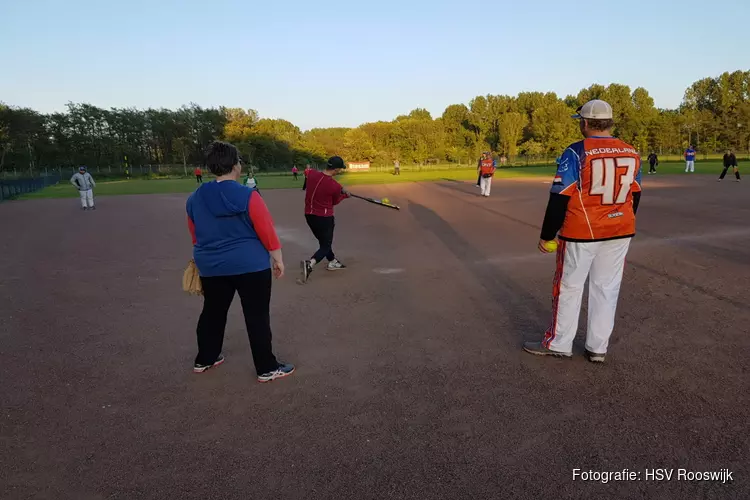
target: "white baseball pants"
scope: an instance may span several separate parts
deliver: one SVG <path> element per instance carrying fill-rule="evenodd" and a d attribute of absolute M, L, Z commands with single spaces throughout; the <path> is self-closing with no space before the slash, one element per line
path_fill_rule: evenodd
<path fill-rule="evenodd" d="M 89 208 L 94 207 L 93 194 L 93 190 L 89 189 L 90 190 L 83 190 L 79 191 L 81 200 L 81 204 L 83 208 Z"/>
<path fill-rule="evenodd" d="M 482 177 L 480 180 L 480 184 L 481 194 L 484 196 L 489 196 L 490 194 L 492 181 L 492 177 Z"/>
<path fill-rule="evenodd" d="M 686 161 L 686 167 L 685 172 L 694 172 L 694 161 Z"/>
<path fill-rule="evenodd" d="M 553 316 L 551 325 L 545 333 L 543 345 L 551 350 L 568 353 L 572 351 L 572 346 L 578 327 L 580 310 L 585 283 L 589 278 L 588 322 L 585 346 L 590 352 L 602 354 L 606 353 L 614 325 L 616 309 L 626 256 L 630 243 L 630 238 L 596 242 L 570 242 L 560 241 L 557 253 L 557 267 L 553 287 Z"/>

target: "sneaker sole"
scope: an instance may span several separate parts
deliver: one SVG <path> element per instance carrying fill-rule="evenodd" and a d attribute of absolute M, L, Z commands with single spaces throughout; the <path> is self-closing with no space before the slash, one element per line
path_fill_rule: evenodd
<path fill-rule="evenodd" d="M 528 353 L 539 356 L 548 356 L 567 359 L 572 359 L 572 353 L 569 354 L 565 353 L 560 353 L 552 351 L 542 352 L 538 351 L 530 350 L 524 347 L 523 350 Z"/>
<path fill-rule="evenodd" d="M 284 378 L 293 374 L 296 370 L 296 368 L 293 368 L 290 372 L 279 375 L 269 378 L 263 378 L 258 377 L 258 382 L 261 383 L 266 383 L 271 382 L 278 379 Z"/>
<path fill-rule="evenodd" d="M 225 358 L 216 362 L 212 365 L 199 368 L 194 368 L 194 373 L 202 373 L 211 368 L 213 368 L 219 366 L 225 362 Z"/>
<path fill-rule="evenodd" d="M 343 267 L 341 268 L 325 268 L 329 271 L 337 271 L 344 270 L 347 268 Z"/>
<path fill-rule="evenodd" d="M 301 261 L 300 265 L 302 276 L 301 281 L 302 283 L 306 283 L 308 281 L 310 274 L 307 270 L 306 267 L 306 261 Z"/>
<path fill-rule="evenodd" d="M 588 355 L 586 357 L 589 362 L 601 364 L 605 362 L 605 357 L 592 356 Z"/>

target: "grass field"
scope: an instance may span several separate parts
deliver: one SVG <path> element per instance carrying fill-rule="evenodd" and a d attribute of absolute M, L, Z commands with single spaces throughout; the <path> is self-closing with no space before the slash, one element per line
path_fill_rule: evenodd
<path fill-rule="evenodd" d="M 448 170 L 427 170 L 419 172 L 407 171 L 398 176 L 385 172 L 352 173 L 341 176 L 339 180 L 346 186 L 451 180 L 464 181 L 476 179 L 476 172 L 473 168 Z M 181 179 L 147 180 L 138 179 L 99 182 L 95 191 L 96 196 L 142 194 L 175 193 L 190 193 L 196 188 L 195 179 Z M 554 166 L 535 166 L 499 169 L 495 178 L 551 177 L 554 173 Z M 259 189 L 286 189 L 301 188 L 303 180 L 302 176 L 295 182 L 291 176 L 267 175 L 259 174 L 257 180 Z M 23 199 L 78 197 L 78 192 L 64 180 L 59 184 L 34 193 L 23 195 Z M 722 169 L 720 161 L 696 161 L 696 174 L 705 174 L 718 175 Z M 662 162 L 658 169 L 659 174 L 677 174 L 684 171 L 684 162 Z M 646 163 L 644 171 L 649 169 Z"/>

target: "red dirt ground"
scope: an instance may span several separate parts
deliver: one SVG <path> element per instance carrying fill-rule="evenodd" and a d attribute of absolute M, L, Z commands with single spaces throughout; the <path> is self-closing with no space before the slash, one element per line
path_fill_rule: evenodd
<path fill-rule="evenodd" d="M 264 191 L 284 242 L 288 276 L 275 285 L 272 309 L 276 354 L 299 367 L 294 377 L 263 385 L 256 383 L 238 301 L 230 313 L 223 366 L 199 376 L 190 372 L 195 350 L 194 329 L 202 301 L 180 292 L 181 273 L 191 254 L 182 194 L 99 198 L 97 212 L 81 213 L 75 200 L 20 201 L 1 204 L 0 289 L 1 414 L 0 497 L 60 499 L 273 498 L 295 499 L 572 498 L 745 499 L 750 497 L 750 402 L 748 397 L 750 245 L 750 193 L 746 185 L 704 177 L 646 177 L 637 235 L 629 256 L 616 327 L 606 365 L 589 364 L 581 357 L 585 311 L 573 361 L 538 358 L 521 352 L 522 340 L 538 339 L 549 320 L 554 257 L 538 254 L 535 249 L 549 185 L 536 181 L 496 181 L 491 199 L 480 198 L 475 187 L 467 183 L 411 184 L 353 189 L 367 195 L 386 196 L 403 207 L 399 213 L 356 200 L 346 200 L 339 210 L 335 248 L 349 269 L 340 273 L 317 272 L 306 286 L 295 285 L 298 262 L 315 248 L 302 216 L 301 191 Z M 733 482 L 646 481 L 646 469 L 733 470 Z M 598 471 L 634 470 L 641 480 L 609 483 L 573 481 L 573 468 Z"/>

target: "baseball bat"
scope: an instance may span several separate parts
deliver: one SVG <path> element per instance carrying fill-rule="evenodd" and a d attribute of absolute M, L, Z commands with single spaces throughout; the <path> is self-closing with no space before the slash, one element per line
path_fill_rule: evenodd
<path fill-rule="evenodd" d="M 396 210 L 400 210 L 400 207 L 396 205 L 388 203 L 385 203 L 379 200 L 373 198 L 365 197 L 350 193 L 351 197 L 359 199 L 375 204 L 379 205 Z"/>

